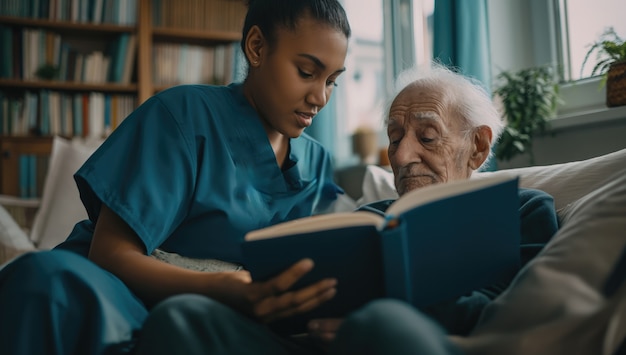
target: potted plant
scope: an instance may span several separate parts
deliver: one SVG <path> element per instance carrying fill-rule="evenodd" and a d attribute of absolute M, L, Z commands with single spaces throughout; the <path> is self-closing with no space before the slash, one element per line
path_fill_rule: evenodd
<path fill-rule="evenodd" d="M 548 127 L 549 119 L 555 115 L 557 105 L 560 101 L 558 80 L 554 69 L 549 66 L 543 66 L 513 71 L 503 71 L 496 77 L 497 81 L 494 94 L 501 103 L 506 124 L 503 132 L 495 148 L 495 154 L 497 158 L 506 161 L 510 160 L 517 155 L 528 154 L 531 166 L 534 164 L 534 155 L 532 149 L 533 139 L 535 135 L 544 133 Z"/>
<path fill-rule="evenodd" d="M 598 41 L 591 44 L 582 64 L 581 72 L 593 52 L 596 53 L 596 63 L 592 70 L 591 75 L 603 75 L 601 83 L 602 85 L 606 84 L 606 103 L 608 107 L 612 107 L 626 105 L 626 42 L 618 36 L 613 27 L 609 27 L 603 32 Z"/>

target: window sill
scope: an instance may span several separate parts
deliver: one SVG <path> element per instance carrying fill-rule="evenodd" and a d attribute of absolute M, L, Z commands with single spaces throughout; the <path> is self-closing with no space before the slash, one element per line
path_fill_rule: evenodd
<path fill-rule="evenodd" d="M 551 129 L 555 131 L 584 126 L 605 124 L 617 121 L 626 122 L 626 106 L 614 107 L 610 108 L 606 106 L 606 87 L 600 83 L 600 77 L 595 77 L 561 85 L 560 95 L 562 102 L 557 111 L 557 117 L 551 120 Z"/>
<path fill-rule="evenodd" d="M 626 106 L 615 107 L 609 108 L 605 106 L 602 107 L 592 108 L 561 114 L 551 120 L 550 121 L 551 130 L 556 131 L 576 127 L 583 126 L 604 124 L 616 121 L 621 121 L 626 122 Z"/>

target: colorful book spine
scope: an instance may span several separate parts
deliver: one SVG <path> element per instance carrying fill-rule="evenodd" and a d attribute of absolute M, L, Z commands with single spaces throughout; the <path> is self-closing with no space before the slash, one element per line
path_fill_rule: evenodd
<path fill-rule="evenodd" d="M 37 177 L 37 166 L 38 164 L 36 155 L 28 154 L 21 154 L 18 159 L 19 169 L 19 193 L 21 198 L 34 198 L 38 196 Z"/>

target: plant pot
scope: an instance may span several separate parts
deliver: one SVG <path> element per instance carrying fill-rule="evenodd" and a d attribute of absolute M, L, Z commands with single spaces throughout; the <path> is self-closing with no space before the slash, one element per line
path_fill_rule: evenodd
<path fill-rule="evenodd" d="M 611 65 L 607 73 L 606 92 L 606 103 L 608 107 L 613 107 L 626 105 L 626 61 L 623 62 L 615 63 Z"/>

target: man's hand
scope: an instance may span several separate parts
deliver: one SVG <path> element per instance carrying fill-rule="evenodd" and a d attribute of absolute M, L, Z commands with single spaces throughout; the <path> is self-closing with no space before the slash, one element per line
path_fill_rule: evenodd
<path fill-rule="evenodd" d="M 248 272 L 224 272 L 221 284 L 223 294 L 217 297 L 220 301 L 264 322 L 269 322 L 312 310 L 321 304 L 331 299 L 336 294 L 336 279 L 325 279 L 303 288 L 296 290 L 289 290 L 298 280 L 313 268 L 313 262 L 309 259 L 303 259 L 292 266 L 277 276 L 265 282 L 252 282 Z"/>

